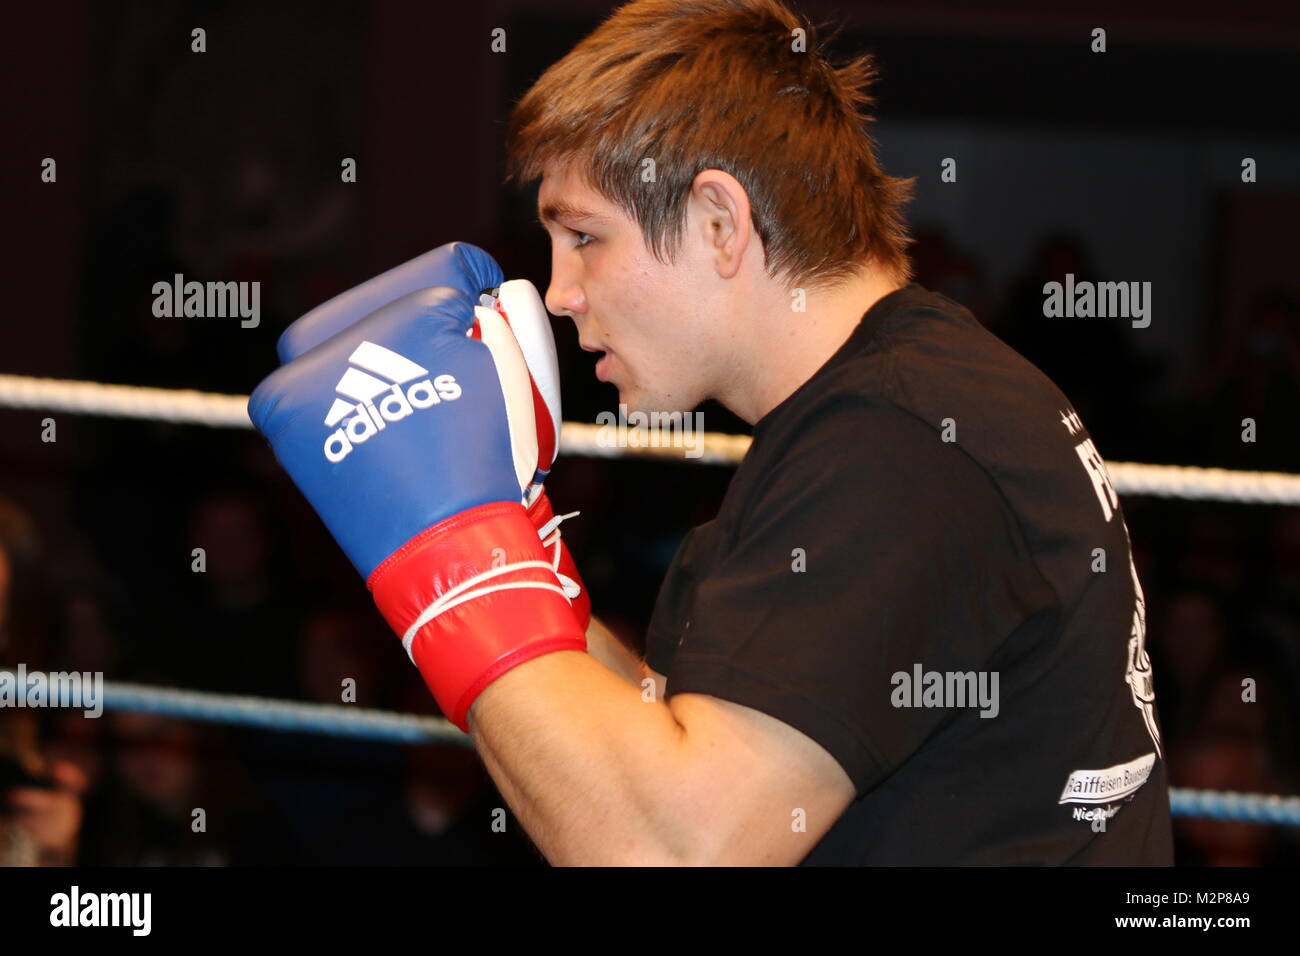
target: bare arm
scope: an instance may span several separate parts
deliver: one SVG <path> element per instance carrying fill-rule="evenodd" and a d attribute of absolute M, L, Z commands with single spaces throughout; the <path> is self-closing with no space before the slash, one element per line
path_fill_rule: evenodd
<path fill-rule="evenodd" d="M 485 765 L 526 830 L 552 864 L 794 864 L 805 856 L 853 799 L 854 787 L 838 763 L 818 744 L 787 725 L 752 709 L 701 694 L 678 694 L 666 703 L 661 694 L 643 695 L 639 686 L 598 659 L 609 649 L 601 635 L 591 653 L 567 651 L 544 655 L 507 673 L 484 691 L 470 711 L 469 725 Z M 661 688 L 663 676 L 647 671 Z M 806 820 L 802 830 L 791 823 Z"/>

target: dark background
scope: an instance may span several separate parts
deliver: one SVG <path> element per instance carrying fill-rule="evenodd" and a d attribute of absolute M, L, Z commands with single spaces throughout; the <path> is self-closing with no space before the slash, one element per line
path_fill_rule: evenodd
<path fill-rule="evenodd" d="M 482 245 L 514 276 L 546 286 L 550 256 L 528 192 L 502 188 L 503 135 L 511 101 L 614 6 L 610 3 L 488 0 L 474 4 L 230 3 L 64 3 L 29 6 L 14 21 L 3 69 L 9 282 L 0 372 L 245 393 L 273 368 L 279 331 L 310 307 L 393 265 L 454 238 Z M 1300 31 L 1295 4 L 1079 3 L 795 3 L 816 21 L 835 16 L 847 26 L 838 47 L 875 50 L 882 70 L 876 137 L 888 172 L 919 178 L 911 211 L 918 282 L 960 300 L 1069 394 L 1107 460 L 1300 471 L 1300 110 Z M 357 678 L 360 705 L 433 712 L 432 704 L 346 562 L 254 433 L 56 414 L 58 442 L 40 441 L 42 411 L 0 411 L 0 538 L 16 571 L 1 661 L 198 688 L 336 702 L 341 675 Z M 394 862 L 536 862 L 524 838 L 494 839 L 483 822 L 500 799 L 465 752 L 262 734 L 117 714 L 98 721 L 45 718 L 40 755 L 77 762 L 87 774 L 84 863 Z M 1176 786 L 1296 793 L 1295 706 L 1300 678 L 1300 509 L 1124 498 L 1148 605 L 1149 640 Z M 665 567 L 687 528 L 713 517 L 731 472 L 724 467 L 562 457 L 547 485 L 558 508 L 584 512 L 564 529 L 601 617 L 638 645 Z M 1044 320 L 1041 285 L 1065 275 L 1154 283 L 1154 321 L 1144 330 L 1116 320 Z M 151 286 L 178 271 L 188 278 L 261 281 L 263 321 L 154 318 Z M 1295 861 L 1294 833 L 1263 827 L 1180 821 L 1179 862 L 1218 865 Z M 614 390 L 597 382 L 568 322 L 557 322 L 567 420 L 589 421 L 618 404 Z M 188 833 L 188 807 L 213 806 L 208 834 Z M 742 422 L 709 404 L 709 430 L 743 432 Z M 1240 703 L 1242 677 L 1258 680 L 1259 703 Z M 939 182 L 942 158 L 958 159 L 958 183 Z M 1108 53 L 1088 52 L 1093 27 L 1107 29 Z M 40 183 L 40 161 L 58 160 L 58 184 Z M 190 573 L 191 548 L 207 549 L 207 574 Z M 357 159 L 358 183 L 339 182 L 342 158 Z M 206 28 L 208 53 L 190 53 L 192 28 Z M 1241 183 L 1241 160 L 1257 160 L 1259 182 Z M 507 53 L 489 51 L 493 28 L 507 30 Z M 1241 442 L 1242 418 L 1257 420 L 1258 441 Z"/>

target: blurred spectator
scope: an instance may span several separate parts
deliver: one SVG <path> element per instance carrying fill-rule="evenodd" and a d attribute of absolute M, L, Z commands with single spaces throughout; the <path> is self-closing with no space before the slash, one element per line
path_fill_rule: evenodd
<path fill-rule="evenodd" d="M 998 336 L 1047 375 L 1069 399 L 1106 459 L 1141 460 L 1145 437 L 1143 419 L 1145 391 L 1161 370 L 1158 362 L 1135 349 L 1125 317 L 1051 318 L 1044 315 L 1047 282 L 1065 282 L 1068 274 L 1076 281 L 1122 280 L 1127 277 L 1097 275 L 1086 247 L 1078 237 L 1063 233 L 1044 238 L 1035 249 L 1028 267 L 1011 289 L 1005 306 L 992 327 Z"/>
<path fill-rule="evenodd" d="M 1300 446 L 1295 441 L 1293 424 L 1300 415 L 1300 306 L 1287 292 L 1269 291 L 1257 297 L 1244 321 L 1230 330 L 1211 352 L 1209 369 L 1198 384 L 1199 412 L 1189 417 L 1199 424 L 1200 439 L 1209 445 L 1210 464 L 1260 469 L 1300 470 Z M 1250 444 L 1240 440 L 1245 417 L 1256 421 L 1256 440 Z"/>
<path fill-rule="evenodd" d="M 120 653 L 120 636 L 126 615 L 123 597 L 102 581 L 77 581 L 62 590 L 55 637 L 54 658 L 57 668 L 113 674 L 118 669 Z"/>
<path fill-rule="evenodd" d="M 49 759 L 38 740 L 38 711 L 0 709 L 0 865 L 66 865 L 75 861 L 82 814 L 80 795 L 87 780 L 75 763 Z M 45 665 L 48 617 L 42 558 L 35 527 L 29 516 L 11 500 L 0 498 L 0 666 L 23 665 L 34 671 Z"/>
<path fill-rule="evenodd" d="M 1199 789 L 1276 792 L 1277 780 L 1271 769 L 1267 747 L 1260 741 L 1247 736 L 1211 733 L 1182 740 L 1170 755 L 1171 785 Z M 1246 822 L 1228 822 L 1199 818 L 1178 817 L 1175 822 L 1177 864 L 1184 866 L 1259 866 L 1296 863 L 1294 848 L 1281 838 L 1277 829 Z"/>
<path fill-rule="evenodd" d="M 400 748 L 382 742 L 329 734 L 283 734 L 238 730 L 230 736 L 258 788 L 282 816 L 294 842 L 306 847 L 318 844 L 322 826 L 348 806 L 374 800 L 395 787 L 402 770 Z M 316 703 L 389 709 L 393 706 L 390 687 L 394 667 L 415 673 L 396 639 L 375 609 L 358 602 L 328 600 L 319 607 L 312 606 L 296 643 L 296 696 Z M 422 682 L 416 691 L 427 699 Z"/>
<path fill-rule="evenodd" d="M 374 607 L 331 602 L 312 609 L 309 613 L 298 646 L 298 682 L 300 694 L 310 701 L 329 704 L 356 703 L 361 706 L 374 707 L 387 705 L 388 685 L 386 661 L 402 663 L 393 652 L 400 653 L 401 648 Z"/>
<path fill-rule="evenodd" d="M 993 321 L 993 304 L 983 269 L 978 260 L 957 248 L 946 233 L 936 227 L 922 227 L 915 231 L 911 252 L 915 281 L 929 290 L 945 295 L 969 309 L 978 320 L 987 325 Z"/>
<path fill-rule="evenodd" d="M 465 865 L 538 866 L 545 864 L 489 779 L 473 749 L 449 744 L 407 747 L 405 780 L 400 788 L 375 800 L 349 808 L 326 827 L 320 845 L 320 862 L 332 865 L 461 866 Z"/>
<path fill-rule="evenodd" d="M 0 496 L 0 662 L 25 663 L 30 667 L 42 666 L 49 632 L 49 598 L 47 578 L 35 525 L 29 515 L 13 501 Z"/>
<path fill-rule="evenodd" d="M 1194 737 L 1218 736 L 1247 738 L 1261 742 L 1266 747 L 1266 753 L 1276 757 L 1270 745 L 1270 726 L 1276 721 L 1284 719 L 1284 713 L 1280 706 L 1279 688 L 1268 672 L 1258 667 L 1245 667 L 1234 665 L 1216 674 L 1205 683 L 1203 692 L 1195 704 L 1188 735 Z M 1276 766 L 1276 759 L 1271 759 L 1270 767 Z"/>
<path fill-rule="evenodd" d="M 1166 734 L 1179 734 L 1192 716 L 1188 710 L 1202 697 L 1223 666 L 1227 655 L 1225 614 L 1219 593 L 1193 581 L 1176 585 L 1163 593 L 1156 592 L 1148 618 L 1149 644 L 1156 681 L 1157 703 L 1161 724 Z"/>
<path fill-rule="evenodd" d="M 82 811 L 80 795 L 86 784 L 85 777 L 75 763 L 45 758 L 36 739 L 36 720 L 28 714 L 12 715 L 0 718 L 0 866 L 60 866 L 76 862 Z"/>
<path fill-rule="evenodd" d="M 232 489 L 207 493 L 193 504 L 185 546 L 187 563 L 175 562 L 177 587 L 161 599 L 152 632 L 151 667 L 160 665 L 186 685 L 215 691 L 266 696 L 291 696 L 295 688 L 294 639 L 305 606 L 302 597 L 277 560 L 278 538 L 273 535 L 270 518 L 257 498 L 246 491 Z M 193 550 L 202 548 L 202 556 L 191 557 Z"/>
<path fill-rule="evenodd" d="M 1180 533 L 1181 545 L 1174 560 L 1177 573 L 1185 579 L 1211 586 L 1224 594 L 1236 593 L 1243 584 L 1244 562 L 1248 556 L 1243 551 L 1243 534 L 1240 525 L 1212 506 L 1202 506 L 1187 516 Z"/>
<path fill-rule="evenodd" d="M 296 853 L 283 822 L 258 802 L 240 769 L 225 752 L 216 729 L 144 714 L 116 713 L 111 718 L 116 748 L 108 784 L 89 802 L 81 861 L 83 865 L 134 866 L 204 866 L 280 864 L 296 862 Z"/>
<path fill-rule="evenodd" d="M 1272 509 L 1268 540 L 1265 549 L 1265 573 L 1264 590 L 1270 601 L 1294 611 L 1300 611 L 1300 507 Z"/>
<path fill-rule="evenodd" d="M 105 716 L 88 720 L 81 711 L 66 710 L 51 713 L 50 729 L 45 750 L 51 759 L 71 764 L 77 768 L 84 782 L 84 794 L 91 795 L 101 787 L 113 758 L 110 722 Z"/>

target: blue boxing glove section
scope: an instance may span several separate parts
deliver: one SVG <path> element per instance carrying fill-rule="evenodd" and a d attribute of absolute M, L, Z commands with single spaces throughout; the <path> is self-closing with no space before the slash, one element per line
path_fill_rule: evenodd
<path fill-rule="evenodd" d="M 249 415 L 361 575 L 368 579 L 376 567 L 417 534 L 455 514 L 491 502 L 519 502 L 532 471 L 519 483 L 505 402 L 492 352 L 482 343 L 466 336 L 475 319 L 474 303 L 463 290 L 436 287 L 406 294 L 302 353 L 267 378 L 250 396 Z M 318 326 L 295 342 L 301 343 L 324 329 Z"/>
<path fill-rule="evenodd" d="M 503 273 L 493 257 L 478 247 L 464 242 L 451 242 L 385 272 L 331 299 L 299 318 L 280 337 L 277 348 L 281 364 L 286 363 L 338 333 L 353 322 L 414 291 L 441 286 L 461 290 L 470 296 L 472 304 L 478 305 L 478 293 L 499 287 L 504 281 Z"/>

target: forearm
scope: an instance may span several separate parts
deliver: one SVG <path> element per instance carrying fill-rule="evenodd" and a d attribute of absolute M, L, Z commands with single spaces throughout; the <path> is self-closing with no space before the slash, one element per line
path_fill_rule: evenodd
<path fill-rule="evenodd" d="M 685 729 L 664 701 L 644 700 L 641 691 L 589 654 L 567 651 L 542 656 L 509 672 L 487 688 L 470 711 L 469 726 L 488 771 L 533 840 L 551 863 L 565 865 L 661 864 L 686 862 L 701 845 L 697 823 L 701 807 L 709 804 Z"/>

